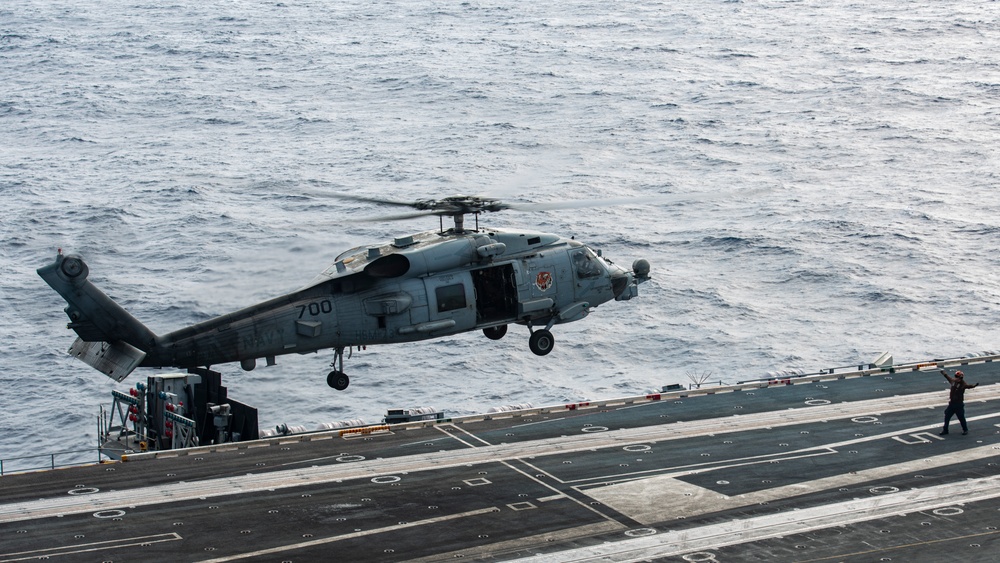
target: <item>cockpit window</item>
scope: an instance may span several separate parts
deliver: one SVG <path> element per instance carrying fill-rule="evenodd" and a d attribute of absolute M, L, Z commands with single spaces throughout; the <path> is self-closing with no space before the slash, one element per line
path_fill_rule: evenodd
<path fill-rule="evenodd" d="M 604 271 L 600 261 L 589 248 L 584 248 L 573 252 L 573 260 L 576 273 L 578 278 L 583 279 L 587 279 L 599 277 Z"/>

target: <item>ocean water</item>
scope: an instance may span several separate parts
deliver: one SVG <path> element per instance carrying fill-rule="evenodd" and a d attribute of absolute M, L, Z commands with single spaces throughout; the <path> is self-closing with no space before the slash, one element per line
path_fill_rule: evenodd
<path fill-rule="evenodd" d="M 672 201 L 483 216 L 483 224 L 573 235 L 622 265 L 644 257 L 654 268 L 637 301 L 604 304 L 582 322 L 554 327 L 556 349 L 543 359 L 529 352 L 523 326 L 494 343 L 477 332 L 415 344 L 370 347 L 345 361 L 352 386 L 338 393 L 324 384 L 333 352 L 279 357 L 276 366 L 244 372 L 236 365 L 218 366 L 232 397 L 259 407 L 262 428 L 284 423 L 307 426 L 356 417 L 377 423 L 388 408 L 431 405 L 457 416 L 513 403 L 552 404 L 646 393 L 667 384 L 752 379 L 777 370 L 807 370 L 868 362 L 887 350 L 899 363 L 1000 349 L 1000 196 L 1000 12 L 995 1 L 955 0 L 873 3 L 849 1 L 590 0 L 384 1 L 7 0 L 0 10 L 0 459 L 95 446 L 98 405 L 155 371 L 141 369 L 120 385 L 65 354 L 76 335 L 65 328 L 64 302 L 34 273 L 61 249 L 85 255 L 94 282 L 157 333 L 165 333 L 303 286 L 346 248 L 438 227 L 435 217 L 401 222 L 359 221 L 392 211 L 326 196 L 329 192 L 414 199 L 473 193 L 521 202 L 673 195 Z"/>

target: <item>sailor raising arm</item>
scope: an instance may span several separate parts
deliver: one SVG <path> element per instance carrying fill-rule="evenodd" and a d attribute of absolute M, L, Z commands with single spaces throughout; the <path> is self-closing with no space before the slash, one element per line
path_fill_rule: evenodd
<path fill-rule="evenodd" d="M 964 379 L 964 372 L 956 370 L 953 377 L 948 374 L 943 368 L 940 372 L 950 383 L 950 389 L 949 402 L 945 412 L 944 428 L 939 435 L 947 435 L 949 430 L 950 420 L 953 415 L 957 417 L 963 429 L 963 435 L 968 434 L 968 428 L 965 417 L 964 410 L 964 393 L 966 389 L 970 389 L 978 386 L 978 383 L 970 385 Z"/>

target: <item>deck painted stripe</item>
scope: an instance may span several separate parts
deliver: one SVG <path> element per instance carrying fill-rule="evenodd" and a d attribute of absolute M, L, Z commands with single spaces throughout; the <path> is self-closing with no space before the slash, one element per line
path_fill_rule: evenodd
<path fill-rule="evenodd" d="M 668 514 L 672 518 L 691 518 L 706 514 L 780 500 L 809 493 L 849 486 L 910 474 L 916 474 L 956 464 L 1000 456 L 1000 446 L 988 445 L 962 451 L 959 456 L 951 453 L 852 472 L 731 496 L 688 483 L 677 478 L 689 473 L 658 476 L 585 490 L 585 494 L 627 516 L 646 525 L 662 523 Z M 698 472 L 704 474 L 712 472 L 708 469 Z"/>
<path fill-rule="evenodd" d="M 178 533 L 165 533 L 147 536 L 133 537 L 71 545 L 62 546 L 54 548 L 45 548 L 13 553 L 0 554 L 0 563 L 8 563 L 21 561 L 47 559 L 51 557 L 70 555 L 89 552 L 140 546 L 149 544 L 183 540 Z"/>
<path fill-rule="evenodd" d="M 532 562 L 637 562 L 654 558 L 671 557 L 773 538 L 799 534 L 839 526 L 847 526 L 871 520 L 993 499 L 1000 497 L 1000 476 L 988 477 L 882 495 L 867 499 L 860 499 L 748 518 L 597 545 L 535 556 Z"/>
<path fill-rule="evenodd" d="M 429 525 L 459 519 L 473 517 L 498 511 L 496 507 L 483 509 L 448 515 L 435 518 L 358 532 L 285 545 L 267 549 L 236 554 L 202 561 L 201 563 L 220 563 L 242 559 L 269 555 L 328 544 L 346 540 L 395 531 L 410 528 Z"/>

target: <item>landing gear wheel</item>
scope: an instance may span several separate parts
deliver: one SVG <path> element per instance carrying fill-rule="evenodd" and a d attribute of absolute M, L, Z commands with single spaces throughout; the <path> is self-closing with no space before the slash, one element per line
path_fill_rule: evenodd
<path fill-rule="evenodd" d="M 342 372 L 337 370 L 329 372 L 327 379 L 327 382 L 329 386 L 339 391 L 341 391 L 347 388 L 350 381 L 348 376 Z"/>
<path fill-rule="evenodd" d="M 534 354 L 541 356 L 548 354 L 552 349 L 554 345 L 554 339 L 550 331 L 544 329 L 540 329 L 531 333 L 529 340 L 529 347 Z"/>
<path fill-rule="evenodd" d="M 508 329 L 507 325 L 500 325 L 498 326 L 484 328 L 483 331 L 486 337 L 492 340 L 500 340 L 506 334 Z"/>

